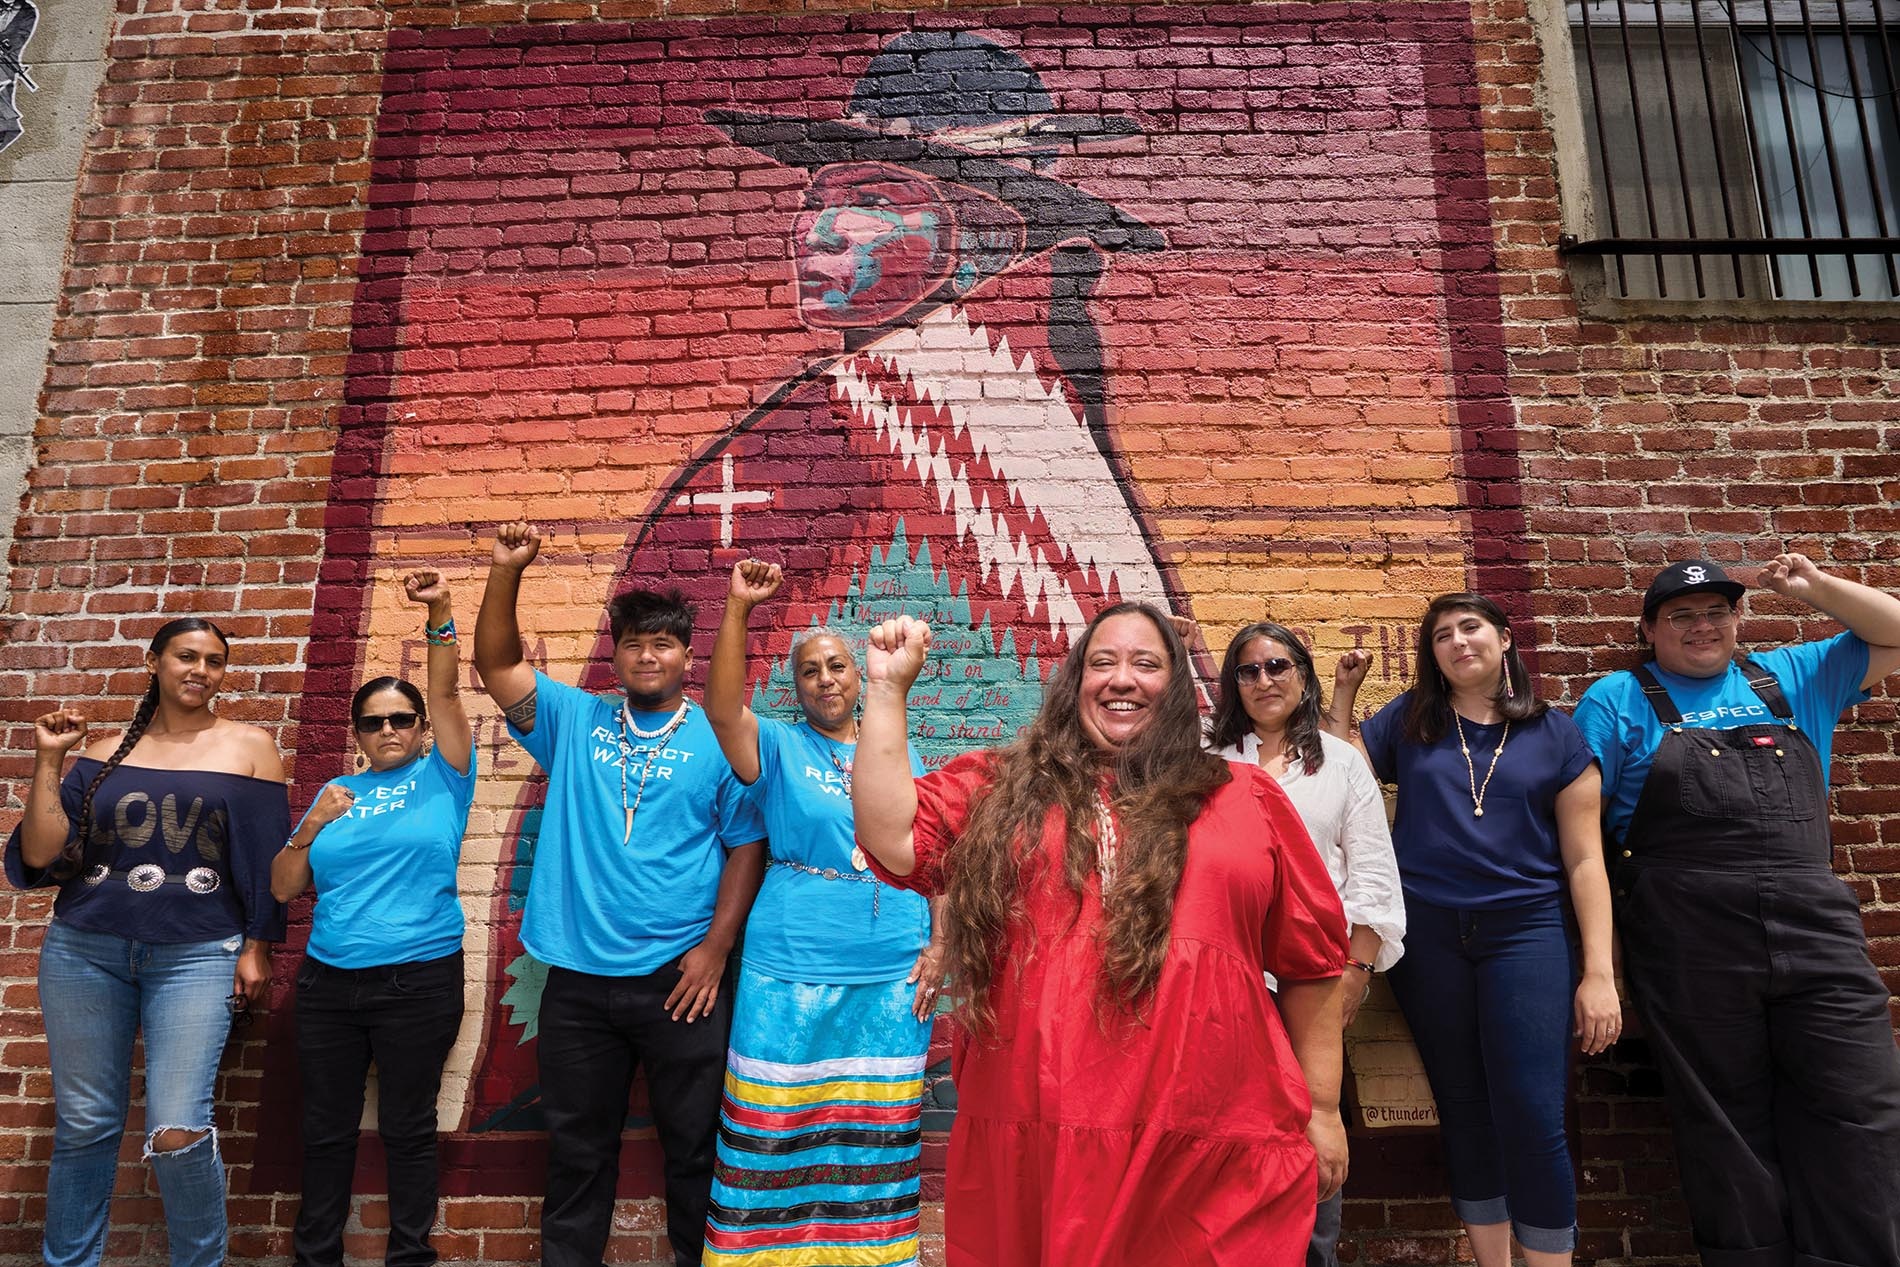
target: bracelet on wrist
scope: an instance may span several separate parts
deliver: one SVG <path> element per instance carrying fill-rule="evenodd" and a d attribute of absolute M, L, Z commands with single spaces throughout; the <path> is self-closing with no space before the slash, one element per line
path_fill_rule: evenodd
<path fill-rule="evenodd" d="M 424 631 L 426 640 L 429 645 L 455 645 L 458 639 L 455 623 L 452 617 L 438 626 L 430 625 L 425 621 Z"/>
<path fill-rule="evenodd" d="M 295 841 L 294 836 L 286 839 L 282 848 L 287 851 L 296 852 L 307 850 L 309 846 L 305 844 L 299 844 Z"/>
<path fill-rule="evenodd" d="M 1375 967 L 1369 962 L 1348 958 L 1344 961 L 1346 966 L 1359 969 L 1369 976 L 1375 975 Z"/>

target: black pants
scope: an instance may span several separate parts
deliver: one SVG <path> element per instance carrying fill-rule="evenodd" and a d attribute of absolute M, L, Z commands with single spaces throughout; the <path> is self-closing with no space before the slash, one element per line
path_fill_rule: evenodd
<path fill-rule="evenodd" d="M 1869 959 L 1858 901 L 1830 871 L 1815 868 L 1755 874 L 1647 867 L 1618 870 L 1625 972 L 1667 1090 L 1682 1182 L 1705 1267 L 1894 1267 L 1900 1256 L 1900 1066 L 1888 1010 L 1888 991 Z"/>
<path fill-rule="evenodd" d="M 387 1159 L 389 1227 L 385 1257 L 387 1267 L 424 1267 L 438 1260 L 428 1239 L 437 1214 L 436 1105 L 442 1069 L 460 1026 L 464 1008 L 463 955 L 460 951 L 439 959 L 359 970 L 336 969 L 306 955 L 297 975 L 297 1037 L 303 1097 L 303 1196 L 292 1238 L 297 1267 L 335 1267 L 341 1262 L 367 1074 L 373 1060 L 378 1072 L 378 1127 Z"/>
<path fill-rule="evenodd" d="M 681 977 L 676 964 L 640 977 L 602 977 L 550 967 L 541 1001 L 538 1025 L 538 1063 L 549 1148 L 547 1190 L 541 1217 L 543 1267 L 601 1267 L 610 1231 L 622 1135 L 635 1068 L 645 1067 L 653 1119 L 663 1152 L 669 1236 L 680 1267 L 698 1267 L 703 1251 L 731 1015 L 730 980 L 722 988 L 713 1013 L 692 1023 L 672 1020 L 662 1004 Z"/>

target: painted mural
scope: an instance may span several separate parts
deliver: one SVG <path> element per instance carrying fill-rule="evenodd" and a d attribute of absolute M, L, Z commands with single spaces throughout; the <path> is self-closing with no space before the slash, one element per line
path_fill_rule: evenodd
<path fill-rule="evenodd" d="M 708 651 L 732 561 L 753 556 L 783 563 L 787 585 L 754 624 L 754 707 L 790 715 L 790 638 L 819 623 L 861 642 L 868 624 L 901 611 L 932 620 L 942 653 L 912 698 L 913 738 L 928 764 L 1013 736 L 1038 706 L 1042 677 L 1093 613 L 1119 598 L 1143 598 L 1198 619 L 1217 651 L 1235 626 L 1270 612 L 1327 650 L 1386 647 L 1376 674 L 1396 690 L 1419 597 L 1475 580 L 1509 592 L 1509 553 L 1515 498 L 1474 496 L 1473 457 L 1502 451 L 1496 292 L 1482 293 L 1490 259 L 1467 23 L 1427 5 L 1204 10 L 1205 24 L 1050 11 L 396 33 L 389 55 L 371 210 L 298 749 L 302 796 L 341 768 L 349 693 L 362 674 L 420 659 L 393 577 L 422 560 L 451 570 L 470 624 L 492 524 L 525 516 L 552 534 L 520 604 L 530 659 L 553 675 L 612 690 L 601 604 L 628 587 L 679 587 L 698 603 L 698 650 Z M 440 1106 L 458 1191 L 507 1191 L 530 1166 L 537 1112 L 533 1029 L 542 971 L 518 946 L 543 787 L 485 699 L 478 706 L 484 778 L 462 868 L 470 962 L 485 965 Z M 626 1190 L 645 1191 L 653 1172 L 636 1163 Z M 942 1085 L 928 1127 L 954 1104 Z"/>
<path fill-rule="evenodd" d="M 24 118 L 18 106 L 17 91 L 21 85 L 34 93 L 39 88 L 24 60 L 25 50 L 37 27 L 39 15 L 38 7 L 29 0 L 0 0 L 0 151 L 4 151 L 25 133 Z"/>

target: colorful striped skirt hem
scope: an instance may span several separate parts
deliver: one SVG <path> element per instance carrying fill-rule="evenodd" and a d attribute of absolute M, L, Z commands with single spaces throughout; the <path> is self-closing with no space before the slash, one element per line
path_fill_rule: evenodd
<path fill-rule="evenodd" d="M 742 966 L 737 990 L 705 1253 L 707 1267 L 905 1267 L 918 1261 L 921 1132 L 919 1122 L 930 1026 L 910 1014 L 916 986 L 905 982 L 827 985 L 781 981 Z"/>

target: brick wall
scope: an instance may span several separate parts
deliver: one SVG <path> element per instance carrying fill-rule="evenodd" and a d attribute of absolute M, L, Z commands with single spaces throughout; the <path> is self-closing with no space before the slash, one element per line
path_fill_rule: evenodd
<path fill-rule="evenodd" d="M 362 672 L 419 660 L 392 578 L 413 561 L 445 565 L 471 624 L 485 525 L 526 514 L 553 532 L 524 607 L 535 657 L 569 680 L 598 681 L 598 607 L 614 589 L 667 574 L 708 597 L 732 556 L 764 552 L 805 578 L 756 645 L 765 703 L 786 633 L 816 616 L 854 627 L 900 600 L 942 608 L 973 631 L 924 747 L 948 752 L 966 715 L 1007 732 L 1033 704 L 1034 668 L 1066 644 L 1066 627 L 983 585 L 1000 543 L 1027 539 L 1057 563 L 1017 573 L 1088 610 L 1099 574 L 1059 560 L 1115 541 L 1101 569 L 1200 618 L 1212 646 L 1261 613 L 1300 627 L 1321 651 L 1371 646 L 1381 699 L 1409 677 L 1408 626 L 1429 594 L 1471 583 L 1510 605 L 1559 698 L 1627 661 L 1642 580 L 1697 539 L 1725 562 L 1764 558 L 1785 542 L 1883 587 L 1897 587 L 1892 322 L 1583 317 L 1556 255 L 1557 176 L 1532 16 L 1521 3 L 1025 9 L 736 16 L 729 5 L 249 5 L 124 5 L 87 157 L 0 649 L 10 823 L 24 789 L 34 712 L 80 699 L 107 722 L 130 715 L 143 641 L 171 613 L 212 611 L 239 640 L 223 711 L 273 727 L 293 761 L 298 806 L 344 762 L 343 701 Z M 447 1257 L 533 1260 L 535 1137 L 496 1116 L 526 1086 L 510 899 L 536 793 L 484 700 L 476 709 L 487 769 L 462 873 L 477 1002 L 444 1092 Z M 959 301 L 846 341 L 793 283 L 803 193 L 827 165 L 868 160 L 948 197 L 979 266 Z M 915 104 L 864 88 L 873 59 L 909 35 L 962 32 L 1019 58 L 1095 141 L 1020 179 L 978 162 L 804 126 L 849 114 L 886 123 Z M 1688 1251 L 1653 1073 L 1635 1040 L 1579 1072 L 1584 1253 L 1608 1262 L 1683 1262 Z M 48 901 L 0 896 L 0 1091 L 0 1254 L 33 1251 L 51 1114 L 31 973 Z M 282 1255 L 294 1206 L 286 1020 L 279 1014 L 233 1056 L 223 1089 L 236 1257 Z M 1900 768 L 1884 694 L 1837 741 L 1838 865 L 1863 896 L 1877 960 L 1900 985 Z M 1458 1250 L 1429 1133 L 1357 1134 L 1345 1253 L 1365 1262 L 1448 1262 Z M 1026 465 L 968 454 L 972 492 L 1043 512 L 991 526 L 984 555 L 860 405 L 874 390 L 916 428 L 978 395 L 989 409 L 1038 410 Z M 617 1261 L 654 1261 L 662 1248 L 650 1146 L 633 1143 L 614 1249 Z M 128 1150 L 113 1255 L 152 1260 L 164 1233 L 148 1178 Z M 1747 637 L 1764 643 L 1822 631 L 1771 597 L 1753 599 Z M 356 1252 L 379 1253 L 380 1202 L 367 1198 Z M 1070 443 L 1093 426 L 1109 436 L 1106 453 Z M 777 116 L 764 132 L 723 111 Z"/>

